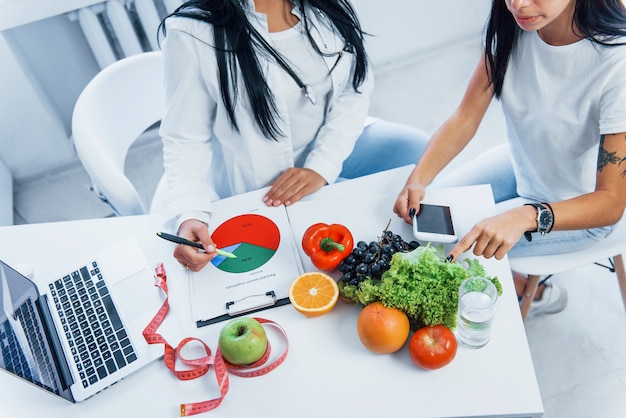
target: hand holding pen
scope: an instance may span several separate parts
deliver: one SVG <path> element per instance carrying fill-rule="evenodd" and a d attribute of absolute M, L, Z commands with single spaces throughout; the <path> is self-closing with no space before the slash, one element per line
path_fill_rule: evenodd
<path fill-rule="evenodd" d="M 191 241 L 181 237 L 162 232 L 157 232 L 157 236 L 169 241 L 179 244 L 188 245 L 200 249 L 205 250 L 202 244 L 198 242 Z M 237 258 L 237 256 L 232 253 L 216 248 L 215 250 L 218 255 L 222 255 L 228 258 Z"/>
<path fill-rule="evenodd" d="M 210 261 L 216 256 L 220 255 L 231 258 L 237 258 L 234 254 L 216 248 L 211 239 L 206 224 L 198 220 L 190 219 L 182 223 L 179 230 L 179 236 L 168 234 L 161 232 L 157 232 L 158 236 L 164 239 L 181 245 L 177 245 L 174 250 L 174 258 L 185 268 L 194 271 L 199 271 Z M 193 237 L 192 241 L 183 237 Z"/>

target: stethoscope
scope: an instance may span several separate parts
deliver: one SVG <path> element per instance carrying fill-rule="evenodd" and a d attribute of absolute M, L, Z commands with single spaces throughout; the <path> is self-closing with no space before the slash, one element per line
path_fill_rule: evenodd
<path fill-rule="evenodd" d="M 317 105 L 317 97 L 312 87 L 301 80 L 301 79 L 278 52 L 270 45 L 264 37 L 259 35 L 259 39 L 268 53 L 273 57 L 278 65 L 285 70 L 285 71 L 301 89 L 304 95 L 313 105 Z M 329 69 L 329 75 L 332 80 L 332 73 L 341 60 L 345 52 L 349 52 L 353 49 L 351 45 L 346 45 L 343 49 L 337 52 L 328 54 L 329 53 L 322 53 L 322 57 L 327 58 L 337 55 L 337 58 L 334 63 Z M 320 51 L 318 47 L 316 49 Z"/>
<path fill-rule="evenodd" d="M 304 83 L 291 67 L 287 64 L 282 56 L 272 48 L 269 53 L 275 58 L 277 63 L 282 67 L 295 82 L 300 88 L 305 96 L 313 105 L 317 105 L 317 100 L 316 95 L 313 89 L 310 85 Z M 332 78 L 332 72 L 336 67 L 339 63 L 344 54 L 347 47 L 342 50 L 336 53 L 337 58 L 333 65 L 329 69 L 329 74 Z"/>

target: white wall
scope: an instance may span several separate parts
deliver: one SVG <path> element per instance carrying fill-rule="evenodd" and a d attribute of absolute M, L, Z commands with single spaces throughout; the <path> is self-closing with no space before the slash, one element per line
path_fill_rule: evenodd
<path fill-rule="evenodd" d="M 97 65 L 76 25 L 64 14 L 19 26 L 0 35 L 0 156 L 8 165 L 17 182 L 42 176 L 76 162 L 70 139 L 70 122 L 73 105 L 81 89 L 97 71 Z M 353 0 L 364 29 L 373 36 L 368 38 L 367 45 L 375 68 L 392 64 L 409 56 L 414 56 L 481 33 L 488 11 L 490 2 L 483 0 Z"/>
<path fill-rule="evenodd" d="M 67 133 L 53 108 L 50 107 L 47 98 L 29 76 L 29 72 L 24 70 L 9 47 L 4 37 L 0 33 L 0 157 L 4 160 L 16 179 L 42 173 L 58 165 L 65 164 L 74 158 L 71 146 L 68 139 Z"/>
<path fill-rule="evenodd" d="M 483 0 L 352 0 L 364 30 L 374 36 L 367 38 L 369 53 L 375 66 L 386 66 L 404 58 L 408 55 L 416 55 L 444 46 L 448 43 L 474 36 L 481 33 L 490 9 L 490 1 Z"/>

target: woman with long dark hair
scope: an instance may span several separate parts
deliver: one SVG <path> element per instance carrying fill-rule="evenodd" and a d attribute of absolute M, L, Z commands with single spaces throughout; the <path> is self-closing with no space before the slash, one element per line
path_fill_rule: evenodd
<path fill-rule="evenodd" d="M 470 81 L 462 101 L 452 116 L 437 130 L 395 202 L 394 211 L 408 222 L 425 194 L 425 187 L 432 182 L 441 186 L 491 183 L 499 214 L 481 221 L 450 251 L 449 261 L 472 248 L 475 255 L 498 258 L 560 253 L 583 249 L 607 236 L 622 217 L 626 203 L 626 124 L 626 11 L 620 0 L 493 0 L 485 34 L 484 53 Z M 446 177 L 435 180 L 436 175 L 470 142 L 494 96 L 500 100 L 507 125 L 508 144 L 492 150 Z M 567 303 L 567 293 L 552 283 L 543 281 L 528 314 L 555 313 L 564 309 Z M 523 295 L 526 283 L 526 276 L 513 272 L 518 295 Z"/>
<path fill-rule="evenodd" d="M 167 212 L 174 215 L 179 235 L 202 244 L 206 253 L 179 244 L 173 255 L 185 267 L 195 271 L 205 266 L 216 254 L 208 229 L 213 200 L 270 186 L 263 200 L 270 206 L 289 205 L 340 178 L 351 178 L 413 163 L 423 151 L 428 138 L 417 130 L 378 120 L 371 123 L 366 120 L 373 81 L 364 44 L 364 33 L 353 8 L 348 0 L 193 0 L 182 5 L 161 23 L 160 38 L 163 56 L 167 109 L 159 128 L 163 140 L 165 174 L 169 187 Z"/>

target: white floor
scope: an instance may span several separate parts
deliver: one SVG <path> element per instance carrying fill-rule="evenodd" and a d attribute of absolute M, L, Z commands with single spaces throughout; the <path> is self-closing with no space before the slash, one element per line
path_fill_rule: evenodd
<path fill-rule="evenodd" d="M 563 313 L 531 319 L 526 322 L 526 328 L 547 418 L 625 418 L 626 413 L 626 316 L 614 274 L 600 266 L 591 266 L 556 276 L 552 280 L 569 291 L 570 303 Z M 415 126 L 432 133 L 454 109 L 461 98 L 470 75 L 478 60 L 479 46 L 476 42 L 460 42 L 445 49 L 434 51 L 377 70 L 377 87 L 372 101 L 371 114 L 382 118 Z M 30 223 L 112 216 L 112 212 L 89 191 L 89 182 L 81 167 L 77 166 L 28 184 L 16 184 L 15 197 L 15 223 Z M 159 139 L 148 137 L 143 144 L 138 145 L 127 162 L 128 171 L 147 201 L 160 177 L 161 168 Z M 474 140 L 453 164 L 459 164 L 486 148 L 504 140 L 505 130 L 498 103 L 493 103 Z"/>

